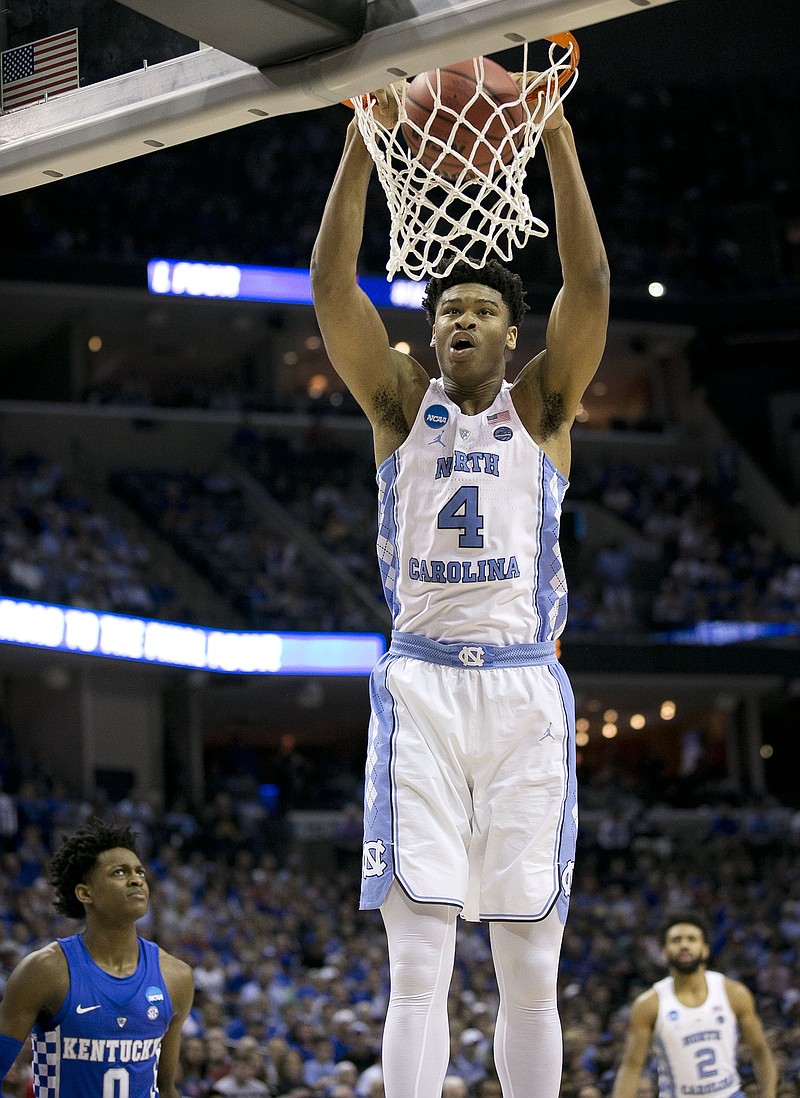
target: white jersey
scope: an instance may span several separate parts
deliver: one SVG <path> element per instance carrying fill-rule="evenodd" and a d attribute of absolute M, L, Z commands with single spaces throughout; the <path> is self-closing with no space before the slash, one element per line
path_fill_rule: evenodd
<path fill-rule="evenodd" d="M 441 379 L 433 379 L 407 439 L 378 469 L 379 505 L 378 555 L 386 600 L 392 612 L 394 631 L 446 642 L 473 641 L 502 645 L 553 641 L 563 631 L 567 612 L 567 588 L 558 540 L 562 501 L 569 482 L 526 431 L 513 405 L 510 386 L 505 383 L 491 407 L 476 415 L 466 415 L 446 394 Z"/>
<path fill-rule="evenodd" d="M 741 1091 L 741 1081 L 737 1069 L 738 1022 L 727 995 L 723 973 L 706 970 L 707 997 L 698 1007 L 689 1007 L 681 1003 L 675 994 L 673 977 L 666 977 L 654 985 L 658 998 L 658 1012 L 653 1035 L 658 1064 L 659 1098 L 680 1098 L 684 1096 L 712 1096 L 716 1098 L 729 1098 Z"/>

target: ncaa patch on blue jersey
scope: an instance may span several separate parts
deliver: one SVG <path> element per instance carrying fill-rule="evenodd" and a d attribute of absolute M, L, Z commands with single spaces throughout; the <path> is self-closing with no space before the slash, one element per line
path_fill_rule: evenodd
<path fill-rule="evenodd" d="M 157 986 L 149 986 L 145 992 L 145 996 L 148 1003 L 164 1002 L 164 995 L 162 989 Z"/>
<path fill-rule="evenodd" d="M 439 429 L 446 425 L 450 417 L 448 409 L 442 405 L 438 404 L 433 404 L 426 409 L 424 415 L 424 421 L 429 428 L 434 429 Z"/>

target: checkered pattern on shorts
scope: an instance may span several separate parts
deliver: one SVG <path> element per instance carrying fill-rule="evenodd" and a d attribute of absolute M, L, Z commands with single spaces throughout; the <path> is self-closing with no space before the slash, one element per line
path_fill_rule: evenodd
<path fill-rule="evenodd" d="M 32 1036 L 32 1058 L 34 1090 L 37 1098 L 58 1098 L 60 1085 L 60 1027 L 42 1034 L 34 1032 Z"/>

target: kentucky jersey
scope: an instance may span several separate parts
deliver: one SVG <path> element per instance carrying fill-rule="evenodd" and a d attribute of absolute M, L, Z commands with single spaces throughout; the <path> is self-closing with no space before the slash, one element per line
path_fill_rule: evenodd
<path fill-rule="evenodd" d="M 716 1098 L 728 1098 L 741 1090 L 741 1083 L 736 1064 L 738 1023 L 727 996 L 723 974 L 707 970 L 705 976 L 708 992 L 704 1003 L 696 1007 L 689 1007 L 681 1003 L 675 995 L 673 977 L 668 977 L 654 984 L 658 997 L 658 1011 L 654 1034 L 654 1042 L 657 1059 L 660 1098 L 679 1098 L 683 1096 L 712 1096 Z"/>
<path fill-rule="evenodd" d="M 43 1026 L 36 1025 L 32 1032 L 34 1090 L 37 1098 L 154 1098 L 158 1095 L 157 1074 L 161 1042 L 172 1017 L 173 1009 L 160 968 L 158 945 L 139 938 L 140 957 L 137 969 L 130 977 L 116 978 L 99 968 L 91 958 L 80 934 L 58 940 L 69 965 L 70 991 L 56 1014 Z"/>
<path fill-rule="evenodd" d="M 446 394 L 441 379 L 433 379 L 407 439 L 378 469 L 379 520 L 378 555 L 385 596 L 392 614 L 394 631 L 425 636 L 444 643 L 467 639 L 502 645 L 552 641 L 563 631 L 567 611 L 567 590 L 558 539 L 562 501 L 568 482 L 526 431 L 513 406 L 510 386 L 505 383 L 491 407 L 476 415 L 466 415 Z"/>

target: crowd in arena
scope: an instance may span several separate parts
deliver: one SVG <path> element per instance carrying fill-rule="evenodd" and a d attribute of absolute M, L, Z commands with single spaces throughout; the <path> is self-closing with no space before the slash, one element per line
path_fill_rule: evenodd
<path fill-rule="evenodd" d="M 738 497 L 735 480 L 711 480 L 698 465 L 685 461 L 639 463 L 624 461 L 590 464 L 581 459 L 579 447 L 571 475 L 570 500 L 595 500 L 624 523 L 631 536 L 607 543 L 595 553 L 593 575 L 580 581 L 571 601 L 571 630 L 659 630 L 685 628 L 699 621 L 750 621 L 792 623 L 800 614 L 800 562 L 780 548 L 773 537 L 758 529 Z"/>
<path fill-rule="evenodd" d="M 151 798 L 132 795 L 115 804 L 72 797 L 62 786 L 3 767 L 8 790 L 0 793 L 0 993 L 9 972 L 24 954 L 60 935 L 74 932 L 75 924 L 54 912 L 47 876 L 48 857 L 62 839 L 95 812 L 132 824 L 150 870 L 153 900 L 140 931 L 192 965 L 197 989 L 195 1005 L 183 1031 L 179 1091 L 188 1098 L 217 1094 L 302 1098 L 381 1098 L 380 1039 L 388 992 L 385 943 L 379 915 L 357 911 L 358 846 L 332 837 L 308 860 L 294 840 L 276 845 L 246 790 L 231 783 L 195 813 L 180 801 L 163 811 Z M 619 1063 L 631 999 L 664 973 L 657 930 L 667 912 L 697 908 L 712 926 L 712 965 L 751 988 L 780 1068 L 780 1098 L 795 1098 L 800 1091 L 800 884 L 800 817 L 773 803 L 708 804 L 688 822 L 679 811 L 648 799 L 632 777 L 621 782 L 607 776 L 584 787 L 584 817 L 558 989 L 565 1050 L 562 1094 L 567 1098 L 601 1098 L 608 1095 Z M 498 999 L 485 926 L 461 923 L 449 1004 L 453 1042 L 445 1091 L 449 1098 L 493 1098 L 500 1093 L 492 1059 L 492 1034 Z M 28 1079 L 24 1055 L 2 1093 L 25 1096 Z M 745 1094 L 758 1098 L 752 1068 L 743 1064 Z M 655 1094 L 651 1064 L 639 1090 L 642 1097 Z"/>
<path fill-rule="evenodd" d="M 234 476 L 213 465 L 203 474 L 176 469 L 120 469 L 112 474 L 109 487 L 227 601 L 250 629 L 367 631 L 379 625 L 382 603 L 374 545 L 376 528 L 374 475 L 370 460 L 338 445 L 295 445 L 288 463 L 286 442 L 245 429 L 237 434 L 231 454 L 281 508 L 276 518 L 247 496 Z M 587 462 L 577 446 L 569 499 L 573 507 L 592 500 L 622 522 L 625 534 L 586 553 L 568 525 L 561 540 L 571 582 L 568 634 L 604 633 L 614 635 L 686 628 L 699 621 L 754 621 L 789 625 L 800 618 L 800 563 L 757 528 L 729 486 L 714 483 L 690 462 Z M 121 523 L 63 464 L 30 453 L 6 458 L 0 470 L 0 593 L 15 597 L 179 621 L 195 621 L 198 615 L 165 567 L 136 535 L 136 518 Z M 311 542 L 331 564 L 326 568 L 302 549 Z"/>
<path fill-rule="evenodd" d="M 112 483 L 120 495 L 146 520 L 241 613 L 250 628 L 273 630 L 359 630 L 368 627 L 363 614 L 334 576 L 307 561 L 296 539 L 246 499 L 239 485 L 229 476 L 217 471 L 202 476 L 178 469 L 134 469 L 116 473 Z"/>
<path fill-rule="evenodd" d="M 0 457 L 0 592 L 11 597 L 152 617 L 181 618 L 189 613 L 165 568 L 154 559 L 133 528 L 113 519 L 93 500 L 90 486 L 80 484 L 74 473 L 58 462 L 31 452 Z"/>

